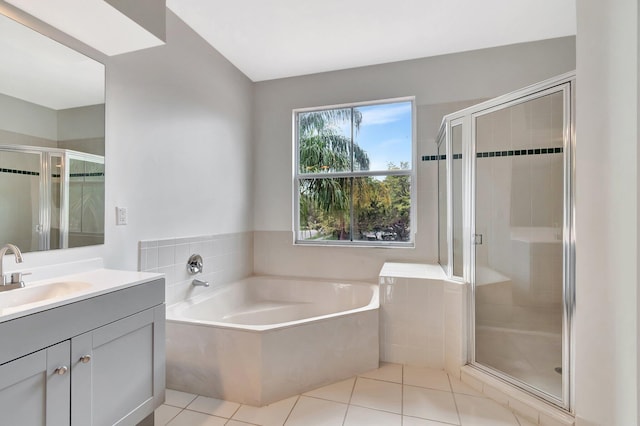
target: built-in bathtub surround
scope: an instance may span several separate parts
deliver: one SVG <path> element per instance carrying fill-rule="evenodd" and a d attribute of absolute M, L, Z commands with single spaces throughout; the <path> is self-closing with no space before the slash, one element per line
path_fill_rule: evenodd
<path fill-rule="evenodd" d="M 167 384 L 169 388 L 255 406 L 262 406 L 378 367 L 378 290 L 376 284 L 289 278 L 267 277 L 262 276 L 223 285 L 188 301 L 176 304 L 168 309 L 167 324 Z"/>
<path fill-rule="evenodd" d="M 173 238 L 139 241 L 139 271 L 156 272 L 165 274 L 166 284 L 166 300 L 168 305 L 174 303 L 185 300 L 206 291 L 207 287 L 195 287 L 191 284 L 194 278 L 208 282 L 213 286 L 231 282 L 250 276 L 253 269 L 253 233 L 249 232 Z M 193 254 L 200 254 L 203 259 L 203 273 L 195 275 L 189 275 L 186 267 L 188 259 Z"/>
<path fill-rule="evenodd" d="M 445 369 L 455 377 L 459 377 L 459 370 L 466 362 L 466 320 L 464 314 L 466 307 L 466 284 L 454 281 L 448 281 L 439 265 L 400 263 L 385 263 L 380 273 L 380 353 L 381 361 L 441 369 Z"/>

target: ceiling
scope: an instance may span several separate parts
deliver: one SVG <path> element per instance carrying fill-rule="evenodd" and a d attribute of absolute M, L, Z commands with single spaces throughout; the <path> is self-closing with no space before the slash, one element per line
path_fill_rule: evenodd
<path fill-rule="evenodd" d="M 7 17 L 0 15 L 0 84 L 0 93 L 32 103 L 56 110 L 104 103 L 104 65 L 85 56 Z"/>
<path fill-rule="evenodd" d="M 432 56 L 571 35 L 576 33 L 575 0 L 325 0 L 321 1 L 299 0 L 166 0 L 167 6 L 253 81 L 260 81 Z M 118 54 L 159 45 L 163 42 L 103 0 L 4 0 L 108 55 Z M 147 0 L 147 4 L 162 4 L 163 0 Z"/>
<path fill-rule="evenodd" d="M 572 35 L 576 33 L 576 0 L 326 0 L 320 1 L 296 0 L 167 0 L 167 6 L 253 81 L 258 81 L 412 59 Z"/>
<path fill-rule="evenodd" d="M 104 0 L 48 0 L 44 1 L 24 0 L 5 0 L 5 1 L 56 28 L 96 49 L 109 56 L 136 50 L 160 45 L 165 43 L 146 30 Z"/>

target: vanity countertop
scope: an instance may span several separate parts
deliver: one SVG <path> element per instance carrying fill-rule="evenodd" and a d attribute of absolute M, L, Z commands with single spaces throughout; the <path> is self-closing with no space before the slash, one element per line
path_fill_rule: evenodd
<path fill-rule="evenodd" d="M 28 280 L 24 288 L 0 292 L 0 323 L 61 306 L 152 281 L 163 278 L 163 274 L 143 272 L 129 271 L 100 268 L 92 270 L 30 282 Z M 32 293 L 34 294 L 49 287 L 54 283 L 69 284 L 78 284 L 77 289 L 71 292 L 62 291 L 57 295 L 56 289 L 48 290 L 46 298 L 39 301 L 37 295 L 31 303 L 15 303 L 15 300 Z"/>

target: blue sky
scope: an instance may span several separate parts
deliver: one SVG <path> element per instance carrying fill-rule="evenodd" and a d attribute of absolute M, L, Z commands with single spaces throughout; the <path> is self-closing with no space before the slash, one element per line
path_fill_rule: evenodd
<path fill-rule="evenodd" d="M 401 161 L 410 162 L 412 153 L 411 146 L 412 129 L 411 122 L 411 102 L 405 102 L 392 104 L 366 106 L 357 108 L 362 112 L 363 118 L 359 131 L 355 136 L 355 142 L 366 151 L 370 159 L 370 170 L 388 170 L 387 162 L 394 162 L 398 167 Z"/>
<path fill-rule="evenodd" d="M 397 166 L 403 161 L 410 162 L 412 153 L 411 144 L 412 131 L 411 120 L 411 102 L 403 102 L 390 104 L 361 106 L 356 108 L 362 113 L 363 119 L 359 130 L 355 136 L 355 142 L 368 153 L 370 161 L 370 170 L 388 170 L 388 162 L 392 162 Z M 345 135 L 349 135 L 349 124 L 341 128 Z"/>

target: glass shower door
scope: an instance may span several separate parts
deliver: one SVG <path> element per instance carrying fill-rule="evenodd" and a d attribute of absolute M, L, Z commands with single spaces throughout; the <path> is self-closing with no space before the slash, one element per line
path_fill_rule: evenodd
<path fill-rule="evenodd" d="M 569 94 L 566 86 L 559 86 L 474 114 L 472 119 L 475 143 L 474 274 L 475 348 L 474 363 L 509 381 L 515 382 L 544 398 L 559 402 L 566 401 L 567 357 L 563 355 L 563 334 L 564 247 L 566 223 L 565 214 L 565 148 L 568 132 L 568 120 L 565 116 Z"/>
<path fill-rule="evenodd" d="M 104 161 L 103 157 L 77 153 L 68 153 L 67 158 L 68 169 L 67 190 L 67 201 L 68 223 L 65 246 L 69 248 L 100 244 L 104 241 Z"/>
<path fill-rule="evenodd" d="M 44 249 L 43 230 L 44 219 L 42 205 L 41 188 L 43 184 L 42 175 L 42 153 L 34 150 L 16 149 L 7 146 L 0 148 L 0 233 L 3 239 L 0 244 L 13 243 L 25 251 L 35 251 Z"/>

